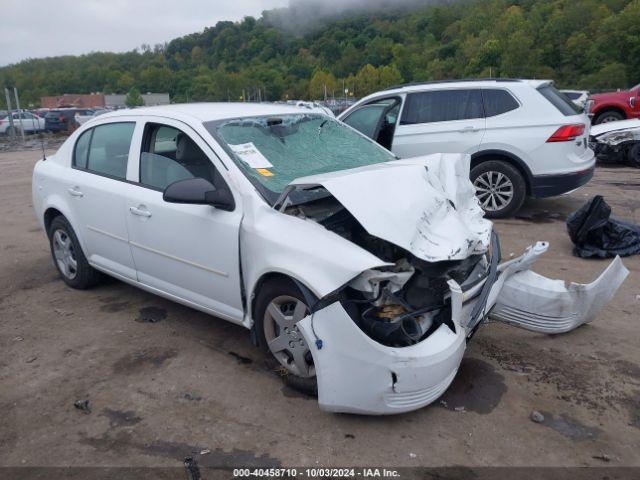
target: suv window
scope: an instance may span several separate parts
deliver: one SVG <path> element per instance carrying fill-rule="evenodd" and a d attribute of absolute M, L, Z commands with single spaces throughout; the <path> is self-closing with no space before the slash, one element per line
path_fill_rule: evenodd
<path fill-rule="evenodd" d="M 127 163 L 132 138 L 135 126 L 134 122 L 125 122 L 123 123 L 114 123 L 98 126 L 82 134 L 76 143 L 73 162 L 74 166 L 122 180 L 126 178 Z"/>
<path fill-rule="evenodd" d="M 400 124 L 416 124 L 479 118 L 484 117 L 480 90 L 472 89 L 457 89 L 453 90 L 439 90 L 415 93 L 411 93 L 407 97 Z"/>
<path fill-rule="evenodd" d="M 373 101 L 359 108 L 342 121 L 374 140 L 387 149 L 391 149 L 393 141 L 393 137 L 401 102 L 400 98 L 392 97 Z"/>
<path fill-rule="evenodd" d="M 482 92 L 485 116 L 488 117 L 496 116 L 519 108 L 519 104 L 511 94 L 505 90 L 499 89 L 483 89 Z"/>
<path fill-rule="evenodd" d="M 547 84 L 536 89 L 565 116 L 571 116 L 582 113 L 582 110 L 565 95 L 559 91 L 551 84 Z"/>
<path fill-rule="evenodd" d="M 374 138 L 376 133 L 380 117 L 387 107 L 387 105 L 380 103 L 375 103 L 363 106 L 348 116 L 344 121 L 347 124 L 370 138 Z"/>
<path fill-rule="evenodd" d="M 192 178 L 203 178 L 215 185 L 215 168 L 207 156 L 188 135 L 177 129 L 169 126 L 156 124 L 147 124 L 144 135 L 143 146 L 140 158 L 140 184 L 163 191 L 170 184 L 180 180 Z"/>

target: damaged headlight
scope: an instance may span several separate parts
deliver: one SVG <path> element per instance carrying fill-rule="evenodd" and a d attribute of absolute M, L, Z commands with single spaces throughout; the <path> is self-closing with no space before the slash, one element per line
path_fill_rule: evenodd
<path fill-rule="evenodd" d="M 496 250 L 497 241 L 494 237 L 490 255 L 473 255 L 463 260 L 457 261 L 425 262 L 409 255 L 398 260 L 393 267 L 365 271 L 349 283 L 339 294 L 340 301 L 353 320 L 369 337 L 386 346 L 401 347 L 413 345 L 425 339 L 443 324 L 447 325 L 452 331 L 457 331 L 451 317 L 449 280 L 454 280 L 465 290 L 484 280 L 490 272 L 489 267 L 499 260 L 499 251 Z"/>

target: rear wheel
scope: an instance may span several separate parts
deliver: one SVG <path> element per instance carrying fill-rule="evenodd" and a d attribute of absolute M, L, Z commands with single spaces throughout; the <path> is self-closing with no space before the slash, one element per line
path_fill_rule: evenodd
<path fill-rule="evenodd" d="M 640 143 L 636 143 L 635 145 L 631 147 L 628 151 L 627 158 L 628 163 L 632 166 L 638 168 L 640 168 Z"/>
<path fill-rule="evenodd" d="M 255 313 L 256 330 L 259 346 L 275 359 L 274 366 L 279 368 L 286 384 L 304 393 L 312 395 L 317 395 L 317 385 L 313 360 L 308 344 L 295 324 L 309 314 L 309 307 L 306 303 L 302 294 L 293 281 L 285 278 L 278 278 L 263 285 L 258 293 L 256 300 Z"/>
<path fill-rule="evenodd" d="M 605 123 L 622 120 L 625 118 L 623 114 L 615 110 L 607 110 L 598 114 L 593 124 L 598 124 Z"/>
<path fill-rule="evenodd" d="M 48 232 L 52 256 L 56 267 L 65 283 L 73 288 L 80 289 L 85 289 L 97 284 L 101 277 L 101 273 L 90 266 L 83 252 L 75 233 L 66 218 L 62 216 L 58 216 L 53 219 L 49 227 Z"/>
<path fill-rule="evenodd" d="M 526 196 L 526 185 L 523 177 L 517 169 L 504 161 L 496 160 L 489 160 L 481 163 L 471 170 L 471 180 L 476 190 L 476 195 L 487 218 L 503 218 L 513 215 L 522 205 Z"/>

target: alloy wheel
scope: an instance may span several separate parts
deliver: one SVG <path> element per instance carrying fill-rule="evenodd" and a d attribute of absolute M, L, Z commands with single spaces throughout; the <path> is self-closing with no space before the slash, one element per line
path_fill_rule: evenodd
<path fill-rule="evenodd" d="M 473 183 L 476 190 L 476 195 L 480 202 L 481 206 L 484 210 L 493 212 L 501 210 L 508 206 L 512 200 L 514 195 L 514 186 L 512 182 L 507 176 L 500 172 L 494 171 L 487 171 L 478 176 Z"/>
<path fill-rule="evenodd" d="M 309 309 L 305 303 L 298 299 L 287 295 L 275 297 L 268 305 L 264 314 L 263 325 L 265 338 L 269 349 L 282 366 L 294 375 L 305 378 L 315 377 L 315 370 L 309 347 L 298 328 L 296 323 L 308 315 Z"/>
<path fill-rule="evenodd" d="M 78 267 L 72 240 L 64 230 L 59 229 L 54 232 L 52 241 L 54 256 L 60 271 L 65 277 L 71 280 L 75 278 L 77 274 L 77 267 Z"/>

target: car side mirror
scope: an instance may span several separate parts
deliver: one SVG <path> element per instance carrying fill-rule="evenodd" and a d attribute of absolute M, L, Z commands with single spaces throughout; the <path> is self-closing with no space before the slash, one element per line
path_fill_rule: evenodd
<path fill-rule="evenodd" d="M 163 193 L 163 200 L 170 203 L 209 205 L 221 210 L 232 211 L 235 209 L 235 202 L 229 189 L 225 186 L 217 188 L 210 182 L 202 178 L 193 178 L 177 181 L 167 186 Z"/>

